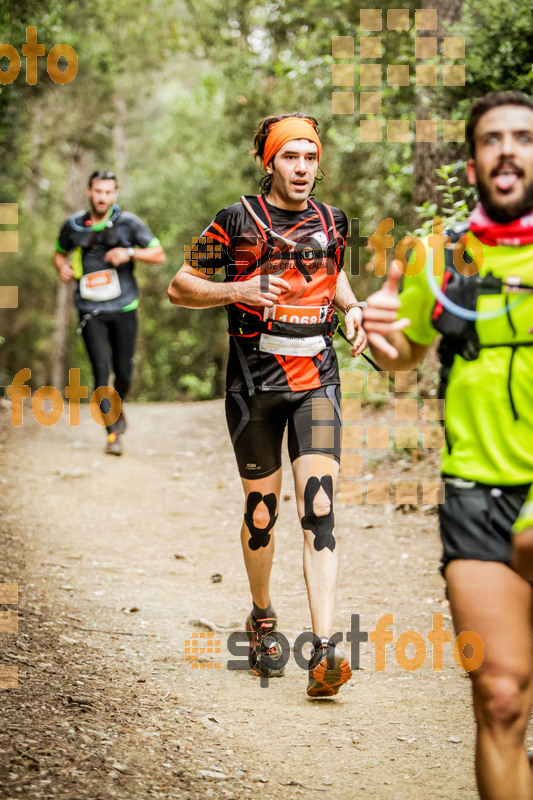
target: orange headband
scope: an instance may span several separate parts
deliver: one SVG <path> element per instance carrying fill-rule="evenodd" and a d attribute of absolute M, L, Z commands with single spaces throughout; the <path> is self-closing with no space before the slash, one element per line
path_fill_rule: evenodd
<path fill-rule="evenodd" d="M 294 117 L 287 117 L 273 124 L 270 128 L 264 147 L 263 162 L 265 167 L 268 165 L 274 156 L 283 145 L 289 141 L 297 139 L 308 139 L 317 145 L 318 155 L 318 161 L 320 161 L 321 153 L 321 142 L 310 120 L 306 118 Z"/>

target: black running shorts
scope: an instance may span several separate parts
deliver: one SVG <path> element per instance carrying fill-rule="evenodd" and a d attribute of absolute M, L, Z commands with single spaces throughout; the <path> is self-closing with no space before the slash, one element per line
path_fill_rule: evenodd
<path fill-rule="evenodd" d="M 226 418 L 241 477 L 248 479 L 257 479 L 269 476 L 281 467 L 281 448 L 284 431 L 287 426 L 289 455 L 292 462 L 301 455 L 322 453 L 331 455 L 340 462 L 341 434 L 340 388 L 333 384 L 313 390 L 298 392 L 287 391 L 279 392 L 258 392 L 252 396 L 245 394 L 228 392 L 226 399 Z M 326 429 L 318 432 L 318 428 Z"/>
<path fill-rule="evenodd" d="M 497 561 L 509 565 L 511 561 L 511 529 L 527 496 L 529 486 L 493 487 L 472 482 L 473 485 L 453 479 L 451 483 L 445 477 L 445 503 L 438 505 L 443 554 L 441 559 L 443 575 L 448 562 L 457 559 L 471 559 L 483 561 Z"/>

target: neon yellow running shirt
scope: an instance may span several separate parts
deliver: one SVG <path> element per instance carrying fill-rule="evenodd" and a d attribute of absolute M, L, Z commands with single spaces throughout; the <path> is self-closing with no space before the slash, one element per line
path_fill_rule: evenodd
<path fill-rule="evenodd" d="M 450 371 L 445 401 L 446 436 L 448 443 L 442 454 L 442 469 L 444 473 L 492 485 L 516 485 L 533 481 L 533 346 L 506 347 L 482 347 L 478 359 L 467 361 L 457 354 Z M 533 342 L 533 294 L 481 295 L 476 308 L 481 312 L 502 308 L 520 298 L 520 302 L 495 319 L 475 321 L 481 345 L 518 342 Z M 430 345 L 437 333 L 431 321 L 435 300 L 427 279 L 426 270 L 433 268 L 429 257 L 424 269 L 416 275 L 405 277 L 399 316 L 409 317 L 411 323 L 404 331 L 411 341 L 424 345 Z M 533 284 L 533 244 L 520 247 L 483 245 L 484 259 L 479 276 L 492 272 L 497 277 L 519 276 L 524 283 Z M 439 286 L 443 277 L 435 277 Z"/>

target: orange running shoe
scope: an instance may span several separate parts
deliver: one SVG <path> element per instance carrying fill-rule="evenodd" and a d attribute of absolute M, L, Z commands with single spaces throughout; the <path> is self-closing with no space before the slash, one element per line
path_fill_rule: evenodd
<path fill-rule="evenodd" d="M 322 644 L 315 649 L 309 663 L 309 679 L 307 693 L 310 697 L 329 697 L 337 694 L 340 687 L 352 677 L 352 671 L 348 660 L 342 651 L 326 639 L 322 639 Z"/>

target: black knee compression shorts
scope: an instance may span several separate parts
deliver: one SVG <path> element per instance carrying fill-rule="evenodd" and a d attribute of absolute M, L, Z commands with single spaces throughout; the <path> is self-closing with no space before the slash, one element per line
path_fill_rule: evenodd
<path fill-rule="evenodd" d="M 469 487 L 468 482 L 445 477 L 445 502 L 438 507 L 443 553 L 441 560 L 443 573 L 448 563 L 455 559 L 469 559 L 501 562 L 509 565 L 511 561 L 511 529 L 527 496 L 529 486 L 493 487 L 472 482 Z"/>
<path fill-rule="evenodd" d="M 340 462 L 341 431 L 340 390 L 338 386 L 331 385 L 308 391 L 298 392 L 259 392 L 252 396 L 229 392 L 226 398 L 226 418 L 241 477 L 248 479 L 263 478 L 276 472 L 281 466 L 281 448 L 284 431 L 287 425 L 289 457 L 292 461 L 304 454 L 329 454 Z"/>

